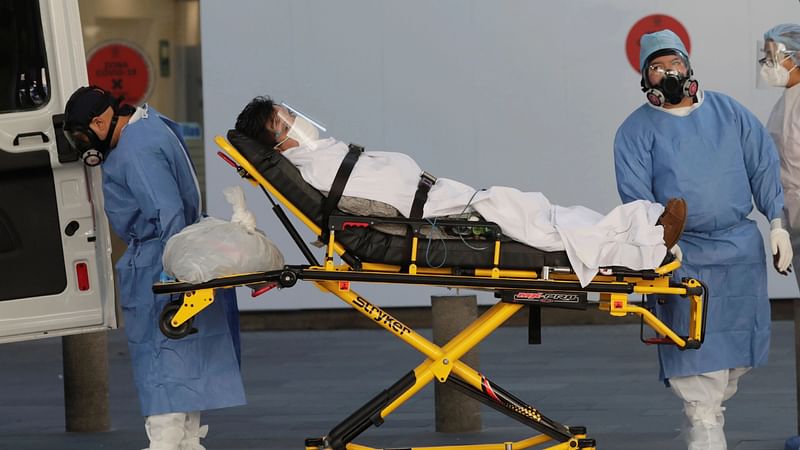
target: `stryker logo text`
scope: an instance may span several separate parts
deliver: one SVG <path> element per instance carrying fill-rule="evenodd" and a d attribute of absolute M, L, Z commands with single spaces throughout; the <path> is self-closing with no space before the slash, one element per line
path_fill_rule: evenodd
<path fill-rule="evenodd" d="M 377 322 L 382 323 L 395 332 L 400 336 L 411 331 L 409 328 L 378 307 L 372 304 L 364 298 L 358 296 L 351 302 L 355 305 L 361 308 Z"/>

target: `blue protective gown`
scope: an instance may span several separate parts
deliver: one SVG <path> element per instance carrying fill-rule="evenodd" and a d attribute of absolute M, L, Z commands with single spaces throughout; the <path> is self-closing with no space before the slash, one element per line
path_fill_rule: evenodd
<path fill-rule="evenodd" d="M 118 143 L 103 164 L 103 186 L 106 213 L 113 229 L 128 245 L 127 251 L 116 264 L 119 293 L 137 389 L 143 415 L 196 411 L 240 405 L 245 403 L 238 356 L 238 312 L 233 291 L 217 294 L 215 302 L 195 318 L 194 325 L 199 331 L 179 340 L 168 339 L 159 331 L 158 320 L 163 306 L 170 300 L 169 296 L 152 294 L 152 284 L 157 282 L 162 271 L 162 255 L 166 241 L 173 235 L 199 218 L 200 199 L 188 154 L 177 124 L 149 108 L 141 119 L 127 125 L 123 130 Z"/>
<path fill-rule="evenodd" d="M 779 217 L 784 206 L 777 153 L 769 134 L 756 118 L 735 100 L 723 94 L 705 91 L 704 102 L 687 116 L 679 117 L 647 105 L 639 107 L 621 125 L 615 138 L 614 151 L 618 191 L 624 203 L 640 198 L 665 204 L 670 197 L 682 197 L 687 201 L 688 215 L 685 230 L 679 243 L 683 253 L 683 265 L 675 277 L 694 277 L 706 284 L 710 293 L 704 345 L 698 350 L 681 351 L 674 346 L 659 346 L 660 378 L 695 375 L 717 370 L 740 367 L 755 367 L 766 363 L 770 337 L 770 310 L 768 299 L 764 245 L 755 222 L 747 218 L 754 205 L 770 220 Z M 659 318 L 682 335 L 687 333 L 689 301 L 677 298 L 656 306 Z"/>

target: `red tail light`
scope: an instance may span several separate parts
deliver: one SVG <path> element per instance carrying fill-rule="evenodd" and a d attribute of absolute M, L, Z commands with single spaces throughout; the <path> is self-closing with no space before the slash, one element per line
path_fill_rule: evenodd
<path fill-rule="evenodd" d="M 81 291 L 86 291 L 90 288 L 88 268 L 87 264 L 85 262 L 81 262 L 76 264 L 75 268 L 76 272 L 78 288 Z"/>

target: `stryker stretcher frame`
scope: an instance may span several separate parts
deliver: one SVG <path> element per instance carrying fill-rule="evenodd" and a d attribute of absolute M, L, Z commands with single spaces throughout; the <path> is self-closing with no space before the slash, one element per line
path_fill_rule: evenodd
<path fill-rule="evenodd" d="M 586 309 L 587 292 L 599 293 L 599 308 L 613 316 L 638 315 L 662 337 L 645 342 L 677 346 L 683 349 L 699 348 L 704 336 L 707 290 L 698 280 L 690 279 L 670 283 L 670 274 L 681 265 L 677 260 L 654 270 L 636 271 L 616 268 L 599 275 L 587 286 L 581 287 L 574 274 L 560 268 L 543 267 L 538 270 L 505 270 L 499 267 L 502 244 L 499 238 L 495 241 L 492 267 L 470 269 L 421 267 L 418 263 L 419 228 L 425 222 L 400 220 L 413 230 L 409 263 L 403 266 L 380 263 L 361 262 L 348 253 L 335 236 L 349 227 L 364 227 L 387 219 L 352 216 L 331 216 L 324 264 L 320 265 L 277 203 L 273 201 L 270 194 L 293 213 L 318 236 L 323 234 L 319 226 L 294 205 L 246 158 L 224 138 L 217 136 L 215 141 L 235 162 L 226 157 L 242 177 L 264 190 L 279 218 L 308 260 L 308 265 L 290 265 L 281 270 L 230 276 L 196 284 L 182 282 L 158 283 L 152 289 L 159 294 L 184 293 L 182 300 L 168 304 L 162 314 L 160 326 L 166 336 L 180 338 L 190 333 L 193 317 L 213 302 L 215 288 L 247 285 L 253 287 L 272 286 L 291 287 L 299 280 L 306 280 L 338 297 L 357 311 L 423 354 L 427 359 L 386 390 L 377 395 L 335 427 L 325 437 L 306 439 L 305 450 L 375 450 L 369 447 L 353 443 L 353 439 L 372 425 L 380 426 L 386 417 L 431 381 L 446 382 L 462 392 L 538 431 L 540 434 L 519 441 L 488 444 L 424 447 L 413 447 L 417 450 L 501 450 L 534 448 L 549 443 L 548 450 L 595 449 L 595 440 L 587 438 L 583 426 L 565 426 L 544 416 L 540 411 L 512 395 L 459 360 L 524 306 L 530 306 L 532 319 L 538 317 L 539 307 L 550 306 Z M 437 346 L 377 306 L 350 289 L 350 282 L 414 284 L 485 289 L 492 290 L 502 299 L 442 347 Z M 647 309 L 628 302 L 628 294 L 675 294 L 689 301 L 691 314 L 687 335 L 682 336 L 665 325 Z M 334 264 L 337 254 L 343 263 Z"/>

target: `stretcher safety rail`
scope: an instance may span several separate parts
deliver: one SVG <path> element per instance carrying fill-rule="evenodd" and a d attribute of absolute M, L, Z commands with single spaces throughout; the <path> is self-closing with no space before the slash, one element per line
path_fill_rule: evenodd
<path fill-rule="evenodd" d="M 555 450 L 596 448 L 595 441 L 587 436 L 585 427 L 563 425 L 545 416 L 537 409 L 514 396 L 459 359 L 526 305 L 532 318 L 537 318 L 541 307 L 588 309 L 588 293 L 595 293 L 599 299 L 598 308 L 617 318 L 635 314 L 654 331 L 656 337 L 642 338 L 648 344 L 673 345 L 688 351 L 699 348 L 703 341 L 707 306 L 707 288 L 697 279 L 672 280 L 671 275 L 681 264 L 675 259 L 653 270 L 637 271 L 617 267 L 603 269 L 590 284 L 582 287 L 568 265 L 504 268 L 501 263 L 504 247 L 517 244 L 504 239 L 497 225 L 483 222 L 441 221 L 440 226 L 479 226 L 493 228 L 492 240 L 481 241 L 491 246 L 491 263 L 481 268 L 473 264 L 433 267 L 418 258 L 423 241 L 420 229 L 428 222 L 393 218 L 350 216 L 339 212 L 329 217 L 327 232 L 285 195 L 291 185 L 276 186 L 276 177 L 267 178 L 267 170 L 259 170 L 253 161 L 255 153 L 245 156 L 223 137 L 217 136 L 215 141 L 225 153 L 220 155 L 244 178 L 264 191 L 282 223 L 307 260 L 307 264 L 289 265 L 274 271 L 232 275 L 201 283 L 171 282 L 158 283 L 153 286 L 154 293 L 175 295 L 180 298 L 168 304 L 162 312 L 159 326 L 166 336 L 177 339 L 192 333 L 193 318 L 214 301 L 214 289 L 244 285 L 262 291 L 273 287 L 290 288 L 300 281 L 310 282 L 339 298 L 351 307 L 424 355 L 425 360 L 391 386 L 373 398 L 322 437 L 306 439 L 305 450 L 372 450 L 352 441 L 372 425 L 379 426 L 396 409 L 432 381 L 445 383 L 539 432 L 528 439 L 491 444 L 419 447 L 413 449 L 439 449 L 502 450 L 531 448 Z M 351 288 L 351 283 L 375 283 L 443 286 L 494 291 L 499 301 L 445 345 L 436 345 Z M 404 264 L 390 264 L 354 253 L 339 238 L 354 230 L 368 233 L 376 223 L 403 223 L 409 228 L 407 259 Z M 645 305 L 629 301 L 630 294 L 655 295 L 662 301 L 686 301 L 691 314 L 681 333 L 668 327 Z M 326 237 L 324 260 L 320 264 L 287 217 L 281 205 L 293 214 L 316 235 Z M 270 168 L 276 164 L 285 172 L 292 169 L 281 161 L 282 155 L 268 154 Z M 271 149 L 262 148 L 257 151 L 268 153 Z"/>

